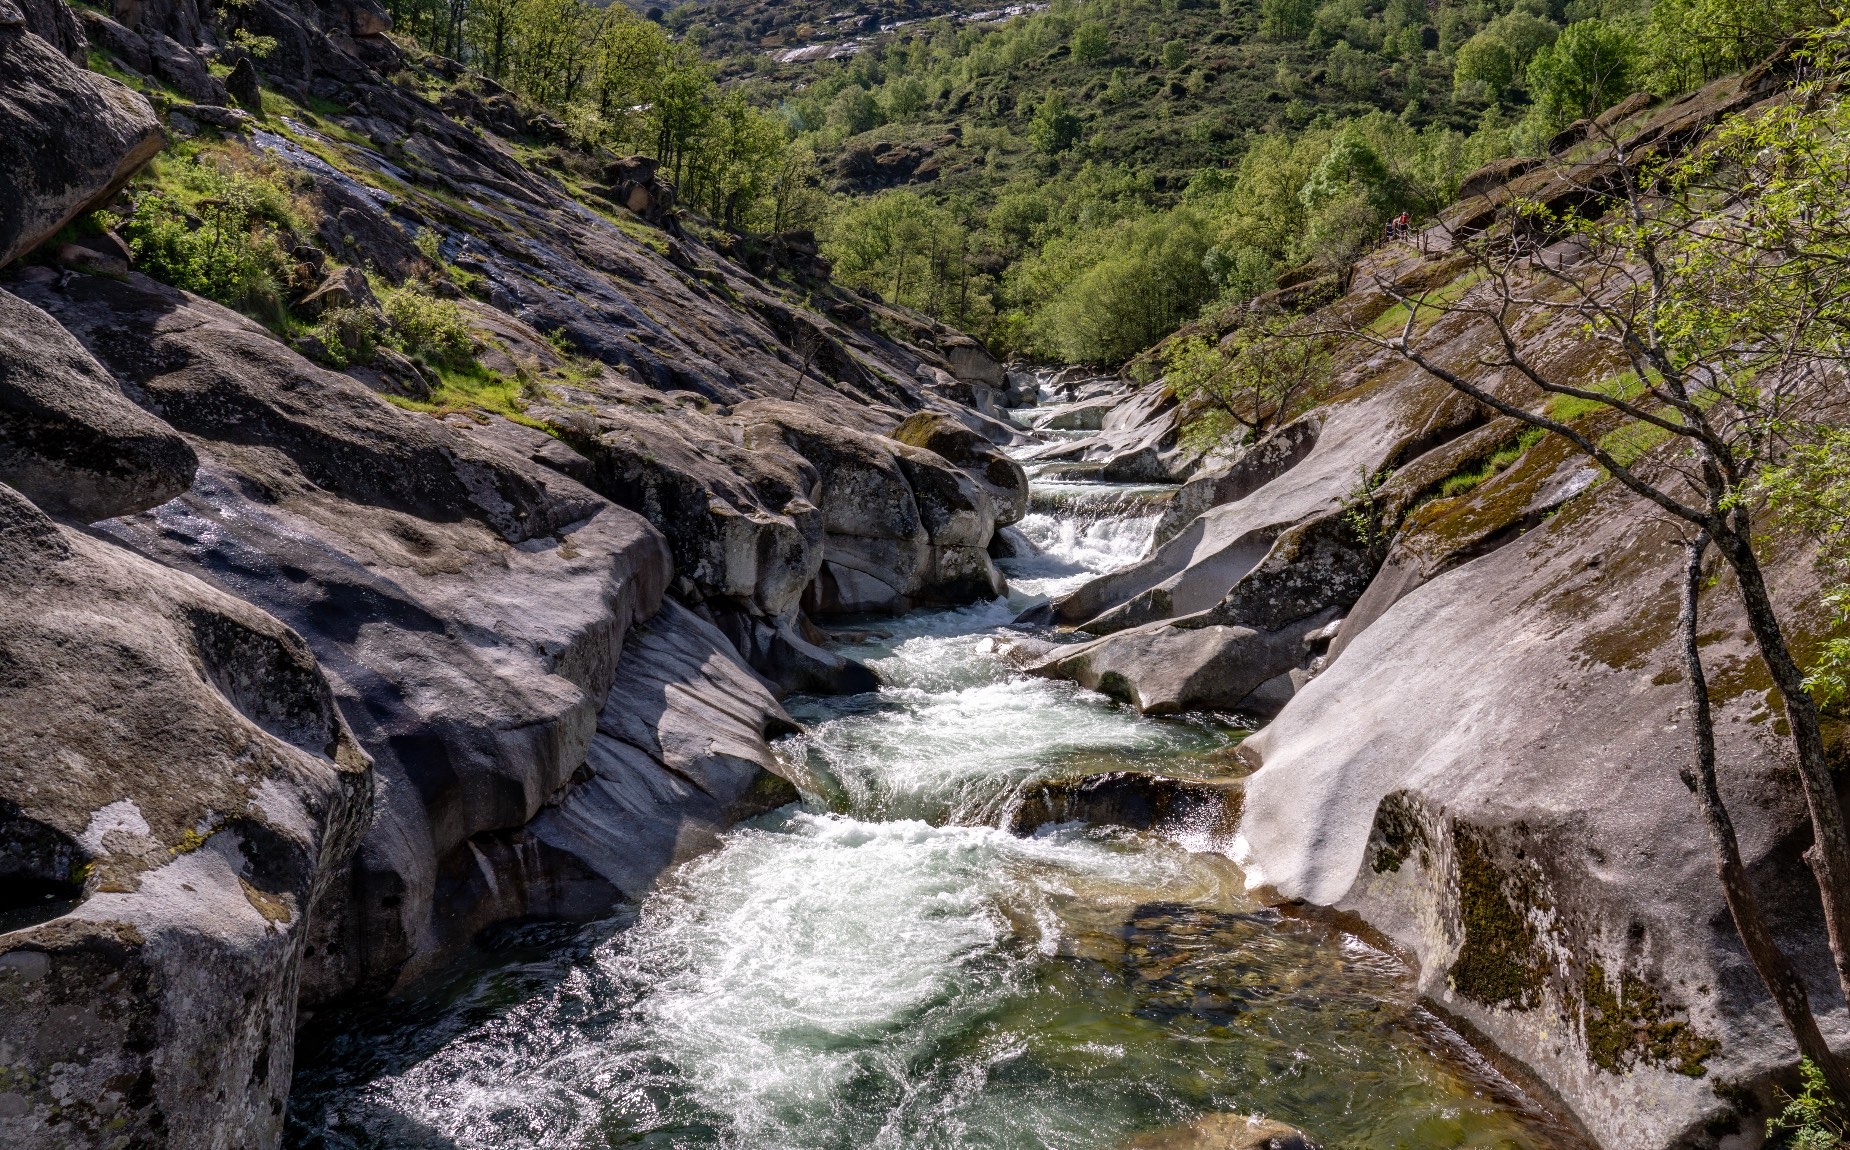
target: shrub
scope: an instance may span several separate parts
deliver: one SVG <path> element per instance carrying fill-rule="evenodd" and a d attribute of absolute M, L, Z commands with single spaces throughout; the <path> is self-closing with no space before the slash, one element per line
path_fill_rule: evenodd
<path fill-rule="evenodd" d="M 1068 110 L 1064 97 L 1060 92 L 1051 90 L 1040 105 L 1030 123 L 1028 133 L 1031 141 L 1040 152 L 1052 155 L 1068 150 L 1078 141 L 1082 125 L 1077 116 Z"/>
<path fill-rule="evenodd" d="M 462 367 L 474 362 L 473 340 L 470 326 L 455 301 L 436 298 L 419 286 L 409 285 L 382 293 L 382 305 L 386 322 L 401 348 L 408 354 L 421 357 L 435 364 Z"/>
<path fill-rule="evenodd" d="M 325 362 L 337 369 L 343 369 L 348 366 L 369 364 L 374 358 L 382 332 L 380 318 L 370 310 L 349 307 L 330 309 L 310 331 L 323 348 Z"/>
<path fill-rule="evenodd" d="M 291 268 L 285 238 L 299 226 L 299 213 L 278 175 L 233 153 L 184 155 L 153 166 L 155 186 L 134 197 L 132 208 L 119 227 L 142 269 L 155 278 L 274 322 L 282 320 L 281 287 Z"/>

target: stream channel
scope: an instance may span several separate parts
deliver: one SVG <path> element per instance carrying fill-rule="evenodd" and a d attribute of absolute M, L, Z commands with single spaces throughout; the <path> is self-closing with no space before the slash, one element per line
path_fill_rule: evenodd
<path fill-rule="evenodd" d="M 304 1041 L 288 1142 L 293 1149 L 491 1150 L 720 1147 L 737 1150 L 1118 1148 L 1209 1145 L 1162 1133 L 1208 1113 L 1261 1114 L 1297 1125 L 1329 1148 L 1556 1147 L 1571 1144 L 1413 997 L 1408 971 L 1393 958 L 1330 925 L 1280 915 L 1248 897 L 1238 868 L 1189 826 L 1153 833 L 1061 823 L 1021 837 L 999 828 L 1023 783 L 1121 769 L 1221 778 L 1241 768 L 1230 752 L 1245 732 L 1226 717 L 1146 718 L 1093 692 L 1016 673 L 996 651 L 1005 626 L 1026 606 L 1142 556 L 1154 532 L 1157 489 L 1036 481 L 1032 511 L 1017 528 L 1041 553 L 1002 563 L 1011 580 L 1008 600 L 871 622 L 842 649 L 874 666 L 884 686 L 876 694 L 788 701 L 803 730 L 776 747 L 805 800 L 729 831 L 719 848 L 672 871 L 640 905 L 592 926 L 532 926 L 499 934 L 479 959 L 401 1000 L 313 1024 Z"/>

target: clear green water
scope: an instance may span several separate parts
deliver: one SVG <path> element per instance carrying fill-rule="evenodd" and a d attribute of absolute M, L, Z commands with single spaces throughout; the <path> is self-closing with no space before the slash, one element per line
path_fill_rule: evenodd
<path fill-rule="evenodd" d="M 1411 998 L 1406 973 L 1393 959 L 1334 929 L 1281 917 L 1246 898 L 1238 868 L 1186 827 L 1155 835 L 1067 824 L 1019 838 L 996 829 L 1017 787 L 1036 779 L 1131 768 L 1210 776 L 1228 770 L 1240 729 L 1209 717 L 1152 721 L 1084 690 L 1014 674 L 995 651 L 1002 624 L 1035 597 L 1137 556 L 1152 522 L 1059 514 L 1057 506 L 1022 524 L 1048 553 L 1016 564 L 1014 602 L 907 617 L 855 647 L 887 684 L 876 696 L 791 702 L 806 731 L 778 748 L 807 799 L 732 832 L 721 848 L 675 871 L 643 904 L 604 924 L 508 933 L 470 969 L 384 1010 L 319 1022 L 303 1052 L 290 1143 L 306 1147 L 481 1148 L 722 1147 L 740 1150 L 847 1150 L 861 1147 L 1104 1150 L 1213 1112 L 1260 1113 L 1300 1125 L 1329 1147 L 1555 1147 L 1556 1134 Z"/>

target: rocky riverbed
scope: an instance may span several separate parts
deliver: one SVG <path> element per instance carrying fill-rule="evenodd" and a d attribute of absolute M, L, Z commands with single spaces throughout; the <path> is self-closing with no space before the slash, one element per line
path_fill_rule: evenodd
<path fill-rule="evenodd" d="M 197 6 L 0 0 L 0 721 L 0 1144 L 37 1149 L 301 1145 L 1196 1146 L 1234 1137 L 1258 1110 L 1340 1145 L 1751 1146 L 1796 1058 L 1732 931 L 1683 783 L 1672 529 L 1578 458 L 1367 347 L 1341 348 L 1318 401 L 1254 442 L 1205 450 L 1181 434 L 1189 413 L 1162 379 L 1010 377 L 975 339 L 832 280 L 811 235 L 745 239 L 696 225 L 646 159 L 572 154 L 561 129 L 496 97 L 419 86 L 457 65 L 406 57 L 372 0 L 255 0 L 243 29 L 277 41 L 259 92 L 289 112 L 239 112 L 209 65 L 235 46 Z M 148 276 L 106 226 L 125 182 L 177 137 L 273 173 L 308 205 L 285 249 L 296 304 L 362 297 L 363 271 L 456 303 L 480 366 L 520 393 L 500 409 L 441 405 L 412 361 L 337 366 L 324 346 Z M 1775 710 L 1724 588 L 1704 604 L 1725 781 L 1747 864 L 1833 1035 L 1843 1035 Z M 1322 318 L 1370 324 L 1405 290 L 1477 291 L 1456 258 L 1392 247 L 1367 258 Z M 1721 113 L 1778 96 L 1764 71 L 1632 115 L 1633 139 L 1686 143 Z M 1531 355 L 1592 387 L 1604 378 L 1579 329 L 1538 313 L 1518 325 Z M 1481 228 L 1517 193 L 1567 204 L 1571 179 L 1493 170 L 1451 222 Z M 1768 557 L 1773 589 L 1811 643 L 1822 630 L 1808 557 L 1797 546 Z M 1458 313 L 1427 328 L 1433 356 L 1474 372 L 1496 333 Z M 1484 384 L 1531 403 L 1519 378 Z"/>
<path fill-rule="evenodd" d="M 1034 511 L 1016 527 L 1029 554 L 1001 563 L 1012 579 L 1008 600 L 863 622 L 839 647 L 881 677 L 879 692 L 787 702 L 803 729 L 774 747 L 804 799 L 725 834 L 716 850 L 672 872 L 633 912 L 575 933 L 512 935 L 469 976 L 431 989 L 387 1018 L 342 1018 L 319 1029 L 298 1082 L 294 1145 L 323 1147 L 683 1145 L 774 1147 L 1121 1147 L 1131 1136 L 1170 1136 L 1204 1112 L 1263 1113 L 1337 1146 L 1553 1147 L 1562 1133 L 1413 998 L 1409 971 L 1390 955 L 1333 926 L 1287 917 L 1251 898 L 1211 819 L 1183 817 L 1135 831 L 1065 820 L 1013 835 L 1005 828 L 1035 789 L 1108 772 L 1161 772 L 1222 781 L 1246 774 L 1232 752 L 1246 732 L 1238 719 L 1204 714 L 1157 721 L 1084 689 L 1022 675 L 1002 655 L 1023 634 L 1005 626 L 1025 606 L 1141 556 L 1158 519 L 1152 489 L 1058 483 L 1034 489 Z"/>

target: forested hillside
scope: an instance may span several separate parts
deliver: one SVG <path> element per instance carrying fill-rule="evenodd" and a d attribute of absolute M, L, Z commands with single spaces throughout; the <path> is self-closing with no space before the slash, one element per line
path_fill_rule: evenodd
<path fill-rule="evenodd" d="M 965 11 L 935 2 L 770 5 L 758 0 L 706 0 L 642 13 L 575 0 L 398 0 L 394 28 L 436 53 L 461 60 L 556 116 L 562 137 L 658 157 L 687 205 L 740 234 L 816 230 L 838 278 L 972 331 L 1005 355 L 1067 362 L 1122 363 L 1206 309 L 1226 310 L 1282 284 L 1346 269 L 1404 212 L 1417 224 L 1453 200 L 1467 174 L 1496 158 L 1545 154 L 1562 130 L 1637 93 L 1667 99 L 1761 59 L 1795 29 L 1824 17 L 1818 0 L 1286 0 L 1072 0 Z"/>

